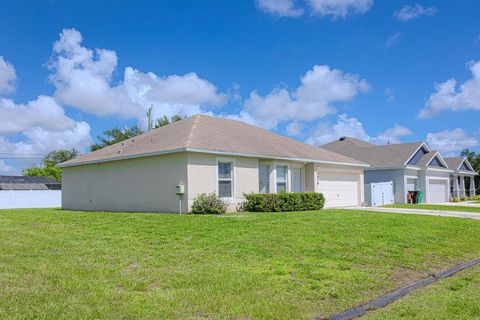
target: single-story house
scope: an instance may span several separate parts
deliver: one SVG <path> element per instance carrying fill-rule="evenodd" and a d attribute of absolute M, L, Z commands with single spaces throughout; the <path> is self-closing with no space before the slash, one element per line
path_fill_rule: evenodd
<path fill-rule="evenodd" d="M 371 166 L 365 169 L 365 183 L 374 183 L 394 181 L 394 203 L 408 203 L 408 193 L 412 191 L 422 191 L 424 203 L 437 203 L 448 202 L 450 197 L 450 176 L 454 174 L 455 170 L 451 169 L 446 161 L 438 151 L 431 150 L 425 142 L 419 142 L 381 145 L 376 145 L 350 137 L 344 137 L 320 147 L 323 149 L 342 154 L 369 164 Z"/>
<path fill-rule="evenodd" d="M 47 177 L 39 176 L 12 176 L 0 175 L 0 190 L 61 190 L 61 183 L 56 180 Z"/>
<path fill-rule="evenodd" d="M 474 176 L 478 175 L 473 168 L 466 157 L 446 157 L 445 160 L 449 168 L 455 171 L 450 175 L 451 187 L 451 197 L 456 198 L 461 198 L 467 196 L 475 196 L 476 189 Z M 469 192 L 467 192 L 466 184 L 465 181 L 467 177 L 469 180 Z"/>
<path fill-rule="evenodd" d="M 229 209 L 234 211 L 244 200 L 243 193 L 264 193 L 313 191 L 324 193 L 327 207 L 362 205 L 364 198 L 364 169 L 369 166 L 362 161 L 297 141 L 242 122 L 201 115 L 196 115 L 145 133 L 133 138 L 81 156 L 58 165 L 62 170 L 62 207 L 66 209 L 106 211 L 186 212 L 190 210 L 194 198 L 201 193 L 216 193 L 230 204 Z"/>

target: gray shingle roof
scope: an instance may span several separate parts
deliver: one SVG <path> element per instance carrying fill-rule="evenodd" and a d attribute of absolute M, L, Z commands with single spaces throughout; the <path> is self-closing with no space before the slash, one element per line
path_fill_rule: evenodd
<path fill-rule="evenodd" d="M 60 164 L 59 167 L 72 166 L 103 161 L 112 161 L 124 158 L 147 156 L 164 152 L 198 151 L 213 152 L 220 152 L 230 154 L 239 154 L 263 157 L 296 159 L 365 165 L 362 161 L 350 158 L 346 156 L 323 149 L 318 148 L 239 121 L 200 115 L 196 115 L 160 128 L 149 131 L 134 138 L 84 155 Z"/>
<path fill-rule="evenodd" d="M 41 183 L 0 183 L 0 190 L 48 190 L 48 188 L 45 184 Z"/>
<path fill-rule="evenodd" d="M 430 151 L 423 155 L 423 157 L 418 161 L 416 165 L 421 167 L 425 166 L 429 165 L 428 164 L 434 157 L 437 153 L 436 151 Z"/>
<path fill-rule="evenodd" d="M 424 143 L 422 142 L 417 142 L 396 144 L 384 145 L 375 145 L 367 143 L 362 145 L 358 143 L 358 139 L 350 138 L 346 138 L 342 140 L 338 140 L 322 146 L 321 148 L 347 156 L 369 164 L 373 168 L 394 168 L 403 167 L 405 164 L 419 147 Z"/>
<path fill-rule="evenodd" d="M 465 157 L 446 157 L 444 159 L 450 169 L 456 170 L 460 167 L 461 163 L 465 160 Z"/>

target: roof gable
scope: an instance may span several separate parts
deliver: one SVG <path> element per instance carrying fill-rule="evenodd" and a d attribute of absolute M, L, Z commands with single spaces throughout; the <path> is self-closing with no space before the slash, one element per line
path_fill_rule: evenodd
<path fill-rule="evenodd" d="M 432 159 L 428 164 L 429 167 L 439 167 L 446 168 L 446 166 L 445 164 L 441 162 L 438 156 L 436 156 L 432 158 Z"/>
<path fill-rule="evenodd" d="M 343 140 L 338 140 L 320 147 L 331 151 L 342 154 L 367 163 L 373 168 L 393 168 L 404 167 L 411 158 L 418 150 L 421 146 L 426 145 L 422 142 L 407 143 L 383 145 L 373 145 L 360 147 L 356 144 L 352 143 L 352 138 L 347 138 Z M 424 148 L 428 151 L 428 147 Z"/>
<path fill-rule="evenodd" d="M 428 150 L 422 145 L 416 152 L 408 161 L 407 164 L 415 165 L 421 160 L 424 155 L 428 153 Z"/>

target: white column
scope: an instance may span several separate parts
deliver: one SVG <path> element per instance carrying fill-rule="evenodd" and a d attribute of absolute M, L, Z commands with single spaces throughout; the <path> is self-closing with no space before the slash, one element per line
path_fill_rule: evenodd
<path fill-rule="evenodd" d="M 459 187 L 460 194 L 460 198 L 461 198 L 465 197 L 466 193 L 465 190 L 466 192 L 465 185 L 465 176 L 460 176 L 460 189 Z"/>
<path fill-rule="evenodd" d="M 454 198 L 458 198 L 460 197 L 459 192 L 459 187 L 458 178 L 460 178 L 456 175 L 453 175 L 453 196 Z"/>
<path fill-rule="evenodd" d="M 472 176 L 470 178 L 470 196 L 472 197 L 476 195 L 475 182 L 475 178 L 476 177 Z"/>

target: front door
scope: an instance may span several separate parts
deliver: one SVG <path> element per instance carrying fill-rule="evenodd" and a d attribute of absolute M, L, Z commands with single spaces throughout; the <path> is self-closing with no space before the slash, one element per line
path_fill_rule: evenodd
<path fill-rule="evenodd" d="M 293 177 L 292 178 L 292 191 L 295 192 L 302 192 L 302 179 L 301 168 L 293 168 L 292 173 Z"/>

